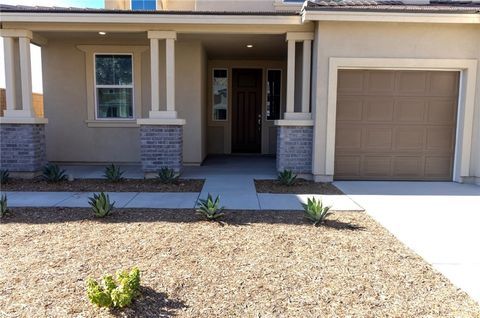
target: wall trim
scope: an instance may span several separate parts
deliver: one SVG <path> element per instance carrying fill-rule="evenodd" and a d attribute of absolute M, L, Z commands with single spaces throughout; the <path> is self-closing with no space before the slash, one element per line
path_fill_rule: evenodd
<path fill-rule="evenodd" d="M 470 165 L 472 146 L 474 110 L 475 106 L 475 90 L 477 78 L 477 67 L 478 61 L 473 59 L 424 59 L 398 58 L 342 58 L 330 57 L 329 62 L 328 89 L 327 98 L 327 133 L 326 148 L 325 175 L 334 175 L 335 145 L 338 70 L 347 69 L 399 70 L 452 71 L 460 71 L 460 77 L 456 139 L 453 173 L 453 181 L 462 182 L 462 177 L 470 176 Z"/>

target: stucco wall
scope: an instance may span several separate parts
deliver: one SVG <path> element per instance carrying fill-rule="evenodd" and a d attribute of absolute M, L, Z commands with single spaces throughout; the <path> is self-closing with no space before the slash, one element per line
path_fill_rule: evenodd
<path fill-rule="evenodd" d="M 75 46 L 80 45 L 148 45 L 147 40 L 139 38 L 126 41 L 113 41 L 62 39 L 49 39 L 48 45 L 42 49 L 45 117 L 49 119 L 46 129 L 47 159 L 51 161 L 66 162 L 111 162 L 113 157 L 115 162 L 140 162 L 139 128 L 95 128 L 87 126 L 87 107 L 85 53 Z M 201 54 L 202 48 L 200 42 L 185 42 L 177 41 L 176 46 L 176 98 L 177 110 L 180 118 L 186 119 L 187 123 L 184 128 L 184 163 L 197 163 L 202 161 L 200 148 L 202 143 L 201 124 L 200 118 L 201 114 Z M 141 106 L 143 117 L 147 116 L 150 109 L 150 55 L 148 50 L 142 54 L 141 81 L 141 95 Z M 160 40 L 160 97 L 162 106 L 165 99 L 165 86 L 164 43 Z"/>
<path fill-rule="evenodd" d="M 325 175 L 327 127 L 326 126 L 327 114 L 329 57 L 379 58 L 413 58 L 436 59 L 480 59 L 480 26 L 466 25 L 376 23 L 361 23 L 319 22 L 316 27 L 316 32 L 314 58 L 316 60 L 313 71 L 314 94 L 312 102 L 315 120 L 313 174 L 320 176 Z M 477 81 L 477 94 L 475 102 L 476 112 L 476 121 L 473 133 L 474 137 L 471 165 L 471 175 L 480 176 L 480 113 L 480 81 Z"/>
<path fill-rule="evenodd" d="M 231 0 L 196 0 L 196 10 L 201 11 L 274 11 L 274 0 L 251 0 L 247 1 Z"/>

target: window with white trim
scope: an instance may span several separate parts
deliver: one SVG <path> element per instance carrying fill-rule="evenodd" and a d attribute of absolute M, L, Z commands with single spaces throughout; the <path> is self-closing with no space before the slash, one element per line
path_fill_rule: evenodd
<path fill-rule="evenodd" d="M 222 121 L 227 120 L 228 100 L 228 69 L 213 69 L 212 94 L 213 92 L 212 101 L 212 113 L 214 121 Z"/>
<path fill-rule="evenodd" d="M 96 119 L 134 119 L 133 100 L 133 54 L 95 54 L 95 83 Z"/>

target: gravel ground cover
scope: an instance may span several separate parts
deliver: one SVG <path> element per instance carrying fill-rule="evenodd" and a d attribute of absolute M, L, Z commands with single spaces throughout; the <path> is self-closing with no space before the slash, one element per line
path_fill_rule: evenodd
<path fill-rule="evenodd" d="M 283 185 L 277 180 L 255 180 L 256 189 L 258 193 L 280 193 L 303 194 L 343 194 L 343 192 L 330 183 L 322 183 L 301 179 L 297 179 L 293 185 L 289 186 Z"/>
<path fill-rule="evenodd" d="M 76 179 L 72 181 L 65 181 L 54 183 L 50 183 L 40 179 L 29 180 L 23 179 L 12 179 L 7 183 L 1 185 L 1 191 L 38 191 L 73 192 L 98 192 L 102 191 L 107 192 L 200 192 L 203 186 L 204 180 L 181 179 L 176 183 L 168 184 L 164 184 L 154 179 L 127 179 L 123 181 L 113 183 L 103 179 Z"/>
<path fill-rule="evenodd" d="M 10 215 L 0 221 L 0 317 L 303 317 L 480 317 L 480 306 L 398 241 L 365 213 L 336 213 L 325 226 L 315 227 L 305 222 L 301 213 L 290 211 L 228 211 L 223 224 L 199 221 L 193 210 L 141 210 L 117 209 L 108 219 L 93 219 L 88 209 L 51 209 L 26 208 L 12 210 Z M 96 277 L 135 265 L 142 270 L 142 294 L 128 310 L 114 311 L 95 308 L 85 298 L 85 278 Z"/>

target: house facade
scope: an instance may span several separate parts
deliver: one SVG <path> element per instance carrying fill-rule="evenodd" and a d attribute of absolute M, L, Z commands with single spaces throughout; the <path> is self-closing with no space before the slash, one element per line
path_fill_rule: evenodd
<path fill-rule="evenodd" d="M 71 164 L 140 163 L 146 174 L 154 173 L 164 166 L 180 171 L 184 165 L 200 165 L 209 154 L 259 154 L 276 156 L 278 170 L 288 169 L 317 181 L 348 180 L 445 180 L 480 183 L 480 79 L 480 6 L 479 2 L 431 1 L 378 2 L 366 1 L 326 1 L 306 2 L 270 0 L 232 1 L 191 0 L 106 0 L 106 9 L 49 8 L 2 6 L 0 18 L 5 51 L 7 108 L 0 120 L 2 169 L 33 176 L 46 161 Z M 30 42 L 41 46 L 44 89 L 44 117 L 38 117 L 32 109 L 29 46 Z"/>

